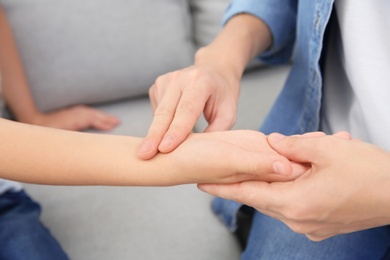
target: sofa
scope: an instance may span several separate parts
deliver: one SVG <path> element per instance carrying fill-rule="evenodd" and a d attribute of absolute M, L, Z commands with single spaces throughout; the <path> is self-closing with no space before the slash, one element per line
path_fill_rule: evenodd
<path fill-rule="evenodd" d="M 122 123 L 111 132 L 88 131 L 98 134 L 145 136 L 153 116 L 153 112 L 148 99 L 148 90 L 158 75 L 192 65 L 195 50 L 209 43 L 221 28 L 220 20 L 230 0 L 54 0 L 0 0 L 8 16 L 31 90 L 38 107 L 44 112 L 76 104 L 87 104 L 119 117 Z M 240 259 L 241 248 L 233 235 L 219 222 L 210 209 L 212 197 L 197 190 L 195 184 L 172 187 L 74 187 L 24 184 L 26 190 L 43 208 L 42 220 L 55 236 L 72 259 L 169 259 L 204 260 L 215 259 Z M 257 65 L 249 67 L 242 80 L 237 122 L 233 129 L 251 129 L 256 131 L 281 88 L 289 70 L 289 66 L 272 67 Z M 206 126 L 206 120 L 200 118 L 193 131 L 202 131 Z"/>

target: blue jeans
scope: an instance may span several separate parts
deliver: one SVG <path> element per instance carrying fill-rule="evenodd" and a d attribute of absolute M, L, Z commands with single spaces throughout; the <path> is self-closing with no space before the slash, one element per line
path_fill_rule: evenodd
<path fill-rule="evenodd" d="M 23 191 L 19 192 L 10 192 L 0 195 L 0 259 L 19 260 L 25 259 L 34 260 L 56 260 L 69 259 L 61 247 L 51 234 L 47 228 L 43 226 L 39 219 L 41 211 L 40 206 L 35 202 Z"/>
<path fill-rule="evenodd" d="M 314 259 L 319 260 L 323 259 L 340 260 L 353 260 L 390 259 L 389 249 L 390 247 L 390 226 L 379 227 L 343 235 L 336 236 L 320 242 L 314 242 L 310 240 L 305 236 L 294 232 L 281 222 L 256 211 L 254 211 L 253 220 L 248 242 L 242 256 L 242 260 L 248 260 L 269 259 L 276 260 L 280 259 L 297 260 Z M 232 230 L 236 228 L 235 224 L 236 216 L 227 216 L 231 213 L 236 214 L 238 203 L 217 198 L 213 202 L 213 210 L 224 223 Z M 228 210 L 233 210 L 229 214 Z"/>

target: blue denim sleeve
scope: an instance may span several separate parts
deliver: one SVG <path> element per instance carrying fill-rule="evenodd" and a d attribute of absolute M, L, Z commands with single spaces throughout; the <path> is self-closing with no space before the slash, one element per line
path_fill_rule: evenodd
<path fill-rule="evenodd" d="M 260 61 L 267 64 L 280 64 L 288 62 L 290 60 L 294 47 L 296 26 L 297 6 L 298 5 L 297 0 L 233 0 L 228 7 L 223 18 L 223 24 L 225 24 L 229 19 L 238 14 L 243 13 L 249 13 L 263 20 L 271 30 L 273 41 L 272 46 L 266 51 L 259 56 Z"/>

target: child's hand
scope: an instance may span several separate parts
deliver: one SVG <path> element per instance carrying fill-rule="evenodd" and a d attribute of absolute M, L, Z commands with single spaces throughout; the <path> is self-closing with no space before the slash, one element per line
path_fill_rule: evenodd
<path fill-rule="evenodd" d="M 158 154 L 156 158 L 163 156 L 172 159 L 170 170 L 174 177 L 172 179 L 178 183 L 232 183 L 250 180 L 273 181 L 285 181 L 295 179 L 307 170 L 306 166 L 299 164 L 292 163 L 287 159 L 279 154 L 268 144 L 267 137 L 260 132 L 247 130 L 241 130 L 237 131 L 228 131 L 204 133 L 190 134 L 188 138 L 173 151 L 167 154 Z"/>
<path fill-rule="evenodd" d="M 96 109 L 82 105 L 78 105 L 72 107 L 66 108 L 43 114 L 43 113 L 36 116 L 26 123 L 31 123 L 31 124 L 61 129 L 78 131 L 88 129 L 90 128 L 100 130 L 107 131 L 112 129 L 120 123 L 119 119 L 113 116 L 107 114 Z"/>

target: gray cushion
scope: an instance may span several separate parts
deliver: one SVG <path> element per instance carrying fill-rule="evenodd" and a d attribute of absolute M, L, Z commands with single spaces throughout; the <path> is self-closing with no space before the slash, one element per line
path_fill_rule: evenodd
<path fill-rule="evenodd" d="M 228 6 L 231 0 L 189 0 L 192 13 L 194 37 L 194 40 L 198 48 L 209 44 L 217 35 L 221 31 L 222 27 L 222 20 L 224 13 Z M 254 59 L 248 64 L 247 69 L 253 69 L 261 66 L 262 64 L 256 59 Z"/>
<path fill-rule="evenodd" d="M 235 239 L 219 221 L 210 209 L 211 197 L 199 191 L 192 185 L 183 185 L 175 187 L 73 187 L 26 185 L 27 191 L 35 200 L 39 201 L 43 208 L 42 220 L 58 240 L 71 259 L 80 260 L 213 260 L 240 260 L 240 249 Z"/>
<path fill-rule="evenodd" d="M 117 0 L 33 0 L 0 0 L 3 5 L 12 26 L 33 95 L 40 109 L 48 110 L 79 103 L 90 104 L 145 94 L 158 75 L 192 64 L 194 50 L 191 32 L 191 22 L 187 0 L 133 0 L 129 1 Z"/>
<path fill-rule="evenodd" d="M 201 47 L 206 45 L 210 43 L 219 32 L 222 28 L 222 19 L 224 12 L 231 0 L 190 0 L 190 4 L 193 16 L 194 39 L 197 45 Z"/>

